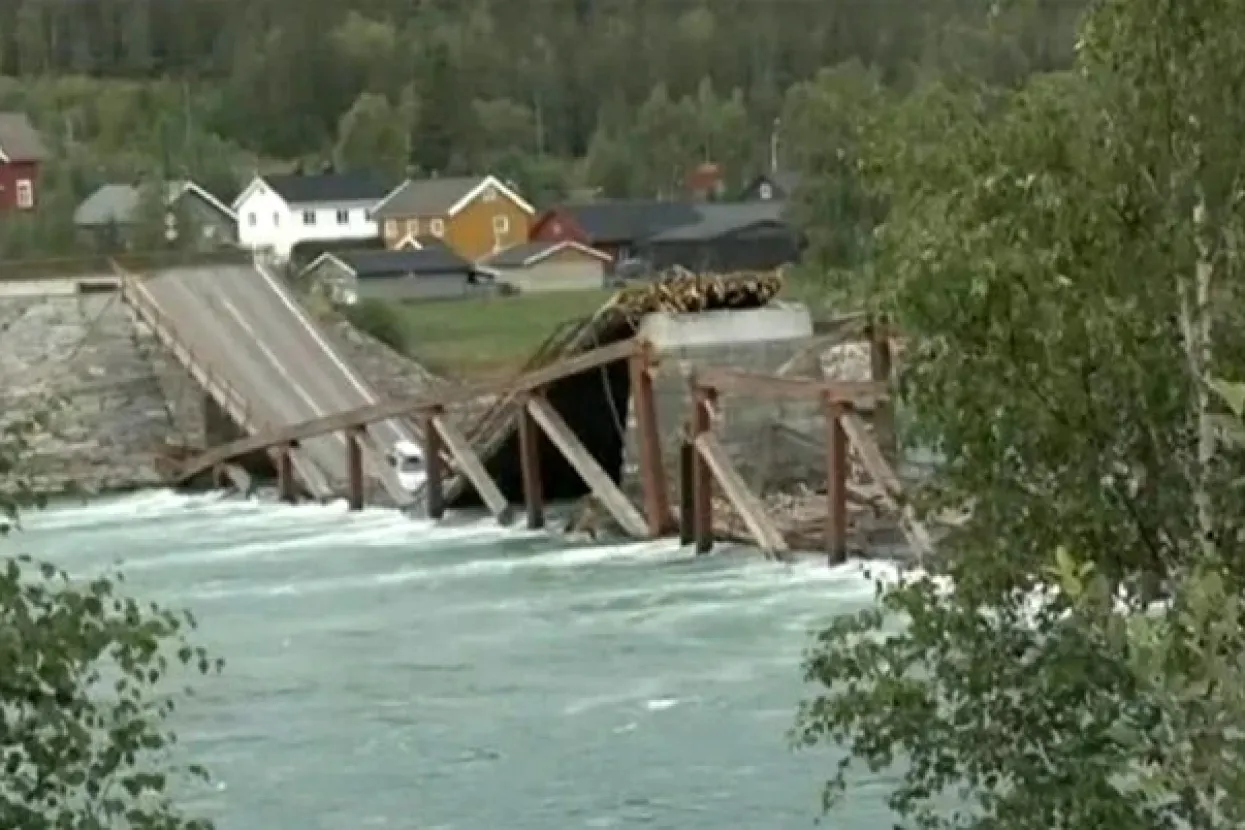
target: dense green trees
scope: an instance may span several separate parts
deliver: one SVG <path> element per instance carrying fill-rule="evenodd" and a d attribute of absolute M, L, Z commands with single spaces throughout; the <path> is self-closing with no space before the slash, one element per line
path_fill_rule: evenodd
<path fill-rule="evenodd" d="M 710 156 L 725 164 L 735 180 L 767 163 L 768 134 L 788 88 L 827 67 L 854 60 L 875 69 L 884 82 L 903 88 L 926 73 L 966 69 L 987 80 L 1007 83 L 1044 64 L 1067 62 L 1073 16 L 1066 0 L 1030 3 L 1004 18 L 988 19 L 976 0 L 942 0 L 920 16 L 890 5 L 837 0 L 824 4 L 786 0 L 746 0 L 725 4 L 624 0 L 578 5 L 572 0 L 553 0 L 519 5 L 486 0 L 458 4 L 380 0 L 342 4 L 318 0 L 265 0 L 252 4 L 189 0 L 172 15 L 163 4 L 128 0 L 102 0 L 87 14 L 70 4 L 25 0 L 0 8 L 0 72 L 24 80 L 70 75 L 105 79 L 166 80 L 142 102 L 147 113 L 204 131 L 262 157 L 287 159 L 328 154 L 339 141 L 343 118 L 367 93 L 407 107 L 396 122 L 409 132 L 410 161 L 422 169 L 459 172 L 480 166 L 488 155 L 514 146 L 533 156 L 581 159 L 599 134 L 627 138 L 638 175 L 625 188 L 644 193 L 665 185 L 673 170 Z M 110 125 L 82 124 L 74 106 L 52 112 L 46 85 L 25 95 L 45 127 L 83 138 Z M 104 118 L 149 133 L 149 121 L 115 109 Z M 658 133 L 675 159 L 644 145 Z M 181 155 L 187 137 L 180 132 L 168 138 Z M 6 106 L 22 95 L 20 87 L 3 96 Z"/>
<path fill-rule="evenodd" d="M 915 15 L 908 6 L 852 0 L 737 0 L 731 3 L 549 0 L 529 3 L 362 0 L 342 4 L 319 0 L 258 0 L 252 4 L 191 0 L 171 6 L 146 0 L 102 0 L 89 6 L 26 0 L 0 6 L 0 107 L 28 110 L 55 146 L 58 190 L 72 204 L 101 183 L 161 174 L 188 175 L 226 196 L 258 167 L 298 163 L 450 174 L 488 170 L 515 181 L 532 201 L 543 204 L 574 192 L 648 197 L 679 192 L 690 169 L 708 159 L 723 168 L 727 195 L 769 164 L 775 129 L 783 166 L 807 165 L 821 177 L 822 187 L 803 215 L 828 233 L 813 249 L 814 270 L 850 268 L 868 256 L 875 204 L 861 193 L 849 157 L 828 156 L 826 136 L 859 138 L 871 85 L 897 98 L 935 78 L 971 78 L 993 85 L 1012 86 L 1030 73 L 1070 63 L 1073 25 L 1083 0 L 1034 0 L 997 9 L 976 0 L 938 0 Z M 6 256 L 71 247 L 72 240 L 47 229 L 2 247 Z M 49 222 L 64 227 L 67 215 L 59 197 L 46 204 Z"/>
<path fill-rule="evenodd" d="M 971 508 L 971 519 L 945 543 L 945 558 L 883 593 L 881 607 L 837 622 L 820 635 L 805 667 L 818 692 L 800 713 L 799 740 L 842 742 L 851 754 L 826 792 L 833 802 L 852 764 L 899 769 L 900 781 L 890 802 L 913 826 L 932 828 L 1223 828 L 1239 826 L 1243 793 L 1241 667 L 1241 447 L 1218 437 L 1241 416 L 1239 388 L 1213 382 L 1245 375 L 1239 296 L 1245 165 L 1231 143 L 1244 126 L 1245 4 L 1237 0 L 1103 0 L 1084 21 L 1076 72 L 1036 76 L 1012 91 L 932 86 L 878 116 L 893 141 L 872 141 L 861 165 L 863 182 L 890 205 L 878 237 L 875 302 L 893 312 L 913 345 L 903 372 L 902 394 L 916 417 L 911 438 L 941 450 L 947 461 L 925 496 L 931 504 Z"/>

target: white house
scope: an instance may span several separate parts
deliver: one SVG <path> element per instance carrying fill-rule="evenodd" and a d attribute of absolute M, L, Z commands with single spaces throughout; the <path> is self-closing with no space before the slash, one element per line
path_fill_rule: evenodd
<path fill-rule="evenodd" d="M 232 206 L 237 216 L 239 242 L 243 247 L 270 252 L 280 259 L 287 259 L 295 244 L 309 240 L 334 242 L 377 238 L 378 226 L 370 215 L 370 210 L 394 188 L 392 184 L 370 173 L 329 173 L 314 175 L 281 175 L 257 176 L 235 200 Z"/>

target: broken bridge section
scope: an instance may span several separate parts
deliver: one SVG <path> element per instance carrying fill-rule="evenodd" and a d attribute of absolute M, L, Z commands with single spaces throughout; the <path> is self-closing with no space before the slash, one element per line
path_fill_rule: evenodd
<path fill-rule="evenodd" d="M 147 324 L 216 405 L 244 432 L 253 435 L 374 404 L 381 399 L 354 368 L 348 364 L 278 276 L 261 265 L 244 260 L 169 267 L 146 273 L 135 273 L 113 263 L 121 278 L 122 296 L 140 320 Z M 398 441 L 417 441 L 413 427 L 402 419 L 394 418 L 369 424 L 356 435 L 331 433 L 268 449 L 281 473 L 292 474 L 309 496 L 323 501 L 345 493 L 353 476 L 363 475 L 373 492 L 381 491 L 392 504 L 404 505 L 411 500 L 384 457 Z M 287 479 L 282 488 L 290 496 L 291 484 Z"/>

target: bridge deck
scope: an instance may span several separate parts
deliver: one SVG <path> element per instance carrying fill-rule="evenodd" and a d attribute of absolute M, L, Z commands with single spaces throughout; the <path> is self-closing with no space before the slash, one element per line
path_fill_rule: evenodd
<path fill-rule="evenodd" d="M 376 403 L 380 398 L 342 357 L 278 278 L 251 265 L 213 265 L 205 267 L 181 267 L 162 270 L 127 283 L 126 296 L 141 315 L 164 326 L 178 347 L 173 352 L 197 380 L 249 433 L 283 427 Z M 304 440 L 294 455 L 295 471 L 313 496 L 323 498 L 342 493 L 347 479 L 347 439 L 343 433 L 331 433 Z M 364 474 L 400 506 L 411 500 L 383 456 L 399 440 L 416 441 L 412 428 L 404 421 L 393 419 L 366 426 Z"/>

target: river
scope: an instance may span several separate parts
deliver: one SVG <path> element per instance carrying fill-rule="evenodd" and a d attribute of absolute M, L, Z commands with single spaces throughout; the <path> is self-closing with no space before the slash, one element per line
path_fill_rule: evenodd
<path fill-rule="evenodd" d="M 206 764 L 217 780 L 190 805 L 217 820 L 220 830 L 557 830 L 642 827 L 657 830 L 790 830 L 814 826 L 821 782 L 834 768 L 832 750 L 792 753 L 786 740 L 801 687 L 799 659 L 814 627 L 872 600 L 872 586 L 859 566 L 775 565 L 740 549 L 694 560 L 670 541 L 579 548 L 470 517 L 440 528 L 381 510 L 350 514 L 340 506 L 286 506 L 157 492 L 28 514 L 20 532 L 0 545 L 49 558 L 80 575 L 120 561 L 134 593 L 193 610 L 201 622 L 200 640 L 228 662 L 224 675 L 206 680 L 179 717 L 183 760 Z M 841 830 L 887 827 L 883 782 L 863 778 L 830 821 Z"/>

